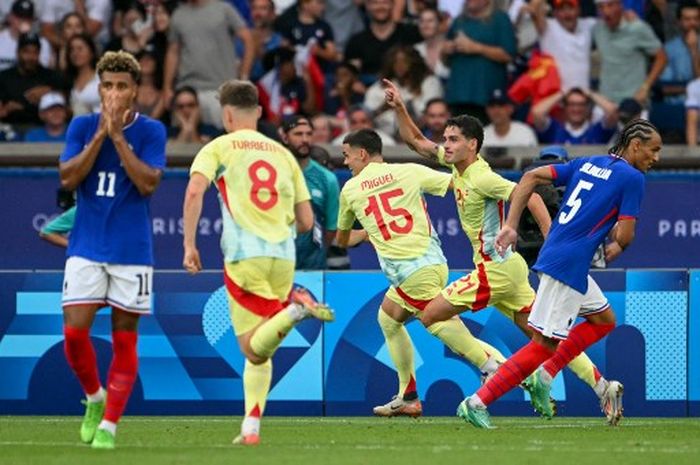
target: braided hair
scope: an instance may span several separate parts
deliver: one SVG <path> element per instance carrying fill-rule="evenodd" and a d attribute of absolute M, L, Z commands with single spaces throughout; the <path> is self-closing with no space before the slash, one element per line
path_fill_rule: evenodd
<path fill-rule="evenodd" d="M 614 155 L 620 156 L 622 152 L 626 150 L 633 139 L 640 139 L 644 142 L 650 141 L 654 133 L 658 133 L 658 129 L 651 123 L 647 120 L 643 119 L 634 119 L 627 123 L 620 132 L 617 137 L 613 146 L 609 149 L 608 153 Z"/>

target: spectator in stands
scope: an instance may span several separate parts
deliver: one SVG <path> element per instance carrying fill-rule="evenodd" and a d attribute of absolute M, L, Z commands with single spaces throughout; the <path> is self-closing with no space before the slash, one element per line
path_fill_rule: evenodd
<path fill-rule="evenodd" d="M 423 113 L 427 101 L 444 96 L 441 80 L 433 75 L 416 49 L 408 45 L 395 45 L 387 53 L 380 77 L 392 81 L 397 87 L 410 113 L 416 120 Z M 378 80 L 368 88 L 364 102 L 365 107 L 373 112 L 375 124 L 377 128 L 389 134 L 394 134 L 397 130 L 394 111 L 386 103 L 384 97 L 384 86 L 382 81 Z"/>
<path fill-rule="evenodd" d="M 354 35 L 349 39 L 345 49 L 345 59 L 350 61 L 358 67 L 363 76 L 363 81 L 372 83 L 383 66 L 385 53 L 393 46 L 399 44 L 412 45 L 422 40 L 416 26 L 397 22 L 392 19 L 393 0 L 365 0 L 365 6 L 369 19 L 369 24 L 367 29 Z"/>
<path fill-rule="evenodd" d="M 324 18 L 329 24 L 334 32 L 335 42 L 339 50 L 345 50 L 348 39 L 353 35 L 365 29 L 363 18 L 358 7 L 364 0 L 326 0 L 326 6 Z"/>
<path fill-rule="evenodd" d="M 307 70 L 302 66 L 298 66 L 303 70 L 299 76 L 294 50 L 285 47 L 281 47 L 270 52 L 263 59 L 265 68 L 270 70 L 257 82 L 260 98 L 260 102 L 267 119 L 276 124 L 281 122 L 284 118 L 296 114 L 312 114 L 315 110 L 315 94 Z"/>
<path fill-rule="evenodd" d="M 308 118 L 298 115 L 294 115 L 282 121 L 281 134 L 284 143 L 294 156 L 302 169 L 307 186 L 309 190 L 314 216 L 314 225 L 312 230 L 305 233 L 298 234 L 295 241 L 296 249 L 296 269 L 321 270 L 326 268 L 327 249 L 334 239 L 337 226 L 339 202 L 339 187 L 337 177 L 326 168 L 311 158 L 311 141 L 314 128 Z"/>
<path fill-rule="evenodd" d="M 647 23 L 638 19 L 630 20 L 623 18 L 623 6 L 621 0 L 596 0 L 601 19 L 594 28 L 593 37 L 601 58 L 599 92 L 615 104 L 628 97 L 632 97 L 642 104 L 646 105 L 651 87 L 656 81 L 666 64 L 667 58 L 661 43 Z M 651 66 L 647 66 L 649 57 L 653 59 Z"/>
<path fill-rule="evenodd" d="M 298 5 L 298 13 L 287 30 L 280 31 L 289 44 L 295 47 L 310 47 L 310 54 L 315 56 L 324 72 L 332 72 L 332 65 L 339 60 L 339 54 L 334 42 L 334 34 L 329 24 L 322 19 L 325 6 L 325 0 L 299 0 Z"/>
<path fill-rule="evenodd" d="M 109 39 L 110 21 L 113 3 L 109 0 L 44 0 L 40 18 L 42 35 L 48 39 L 57 50 L 61 45 L 61 35 L 59 29 L 60 22 L 68 13 L 75 12 L 82 18 L 86 28 L 86 32 L 98 43 L 104 45 Z"/>
<path fill-rule="evenodd" d="M 615 132 L 608 142 L 613 145 L 616 139 L 616 138 L 626 125 L 632 120 L 642 118 L 646 119 L 645 112 L 641 104 L 632 98 L 625 98 L 617 107 L 617 112 L 618 120 L 616 130 Z M 679 128 L 681 132 L 685 128 Z"/>
<path fill-rule="evenodd" d="M 149 5 L 149 11 L 151 12 L 154 32 L 146 48 L 153 53 L 157 61 L 158 72 L 161 83 L 164 70 L 164 65 L 168 44 L 168 37 L 170 26 L 172 13 L 175 6 L 174 2 L 170 1 L 166 1 Z"/>
<path fill-rule="evenodd" d="M 333 138 L 333 133 L 331 121 L 328 115 L 322 114 L 317 114 L 311 118 L 311 123 L 314 129 L 312 140 L 312 144 L 316 145 L 321 144 L 330 144 Z"/>
<path fill-rule="evenodd" d="M 17 41 L 20 34 L 31 32 L 33 23 L 35 18 L 35 11 L 34 4 L 29 0 L 15 0 L 12 4 L 11 8 L 7 16 L 7 27 L 0 32 L 0 71 L 13 67 L 17 64 Z M 41 38 L 41 49 L 39 61 L 43 67 L 51 67 L 53 63 L 51 48 L 49 43 L 46 39 Z"/>
<path fill-rule="evenodd" d="M 700 123 L 700 119 L 698 115 L 700 114 L 700 78 L 696 78 L 688 84 L 686 91 L 686 98 L 685 102 L 686 112 L 686 140 L 688 146 L 698 146 L 698 126 Z"/>
<path fill-rule="evenodd" d="M 496 89 L 487 103 L 486 112 L 491 123 L 484 128 L 483 146 L 487 148 L 492 147 L 537 146 L 538 142 L 537 137 L 533 129 L 529 126 L 519 121 L 514 121 L 512 117 L 514 110 L 514 106 L 504 91 Z"/>
<path fill-rule="evenodd" d="M 251 14 L 253 27 L 251 31 L 254 47 L 254 62 L 251 74 L 251 80 L 256 81 L 264 74 L 264 69 L 262 63 L 262 59 L 266 53 L 271 51 L 283 45 L 283 39 L 282 35 L 273 30 L 273 26 L 275 18 L 275 6 L 272 0 L 251 0 Z"/>
<path fill-rule="evenodd" d="M 229 3 L 212 0 L 189 0 L 179 5 L 172 16 L 165 66 L 163 90 L 165 101 L 170 102 L 174 92 L 174 87 L 190 86 L 197 91 L 203 122 L 222 127 L 217 91 L 219 84 L 232 78 L 249 79 L 254 57 L 254 45 L 251 33 L 243 19 Z M 239 62 L 234 46 L 235 36 L 243 42 L 244 54 Z"/>
<path fill-rule="evenodd" d="M 698 32 L 700 28 L 700 6 L 696 0 L 681 0 L 677 7 L 676 14 L 680 31 L 679 35 L 665 43 L 664 47 L 668 60 L 667 64 L 659 79 L 662 84 L 662 91 L 668 103 L 683 103 L 686 85 L 693 79 L 700 76 L 700 45 L 698 39 Z"/>
<path fill-rule="evenodd" d="M 71 82 L 70 104 L 74 116 L 100 111 L 99 78 L 96 72 L 96 64 L 98 60 L 98 53 L 95 43 L 88 34 L 80 34 L 69 39 L 67 46 L 68 61 L 66 75 Z"/>
<path fill-rule="evenodd" d="M 173 99 L 171 121 L 171 125 L 168 130 L 168 138 L 176 142 L 185 143 L 205 143 L 220 135 L 221 131 L 213 125 L 206 124 L 201 121 L 201 111 L 196 91 L 192 88 L 187 86 L 183 86 L 176 91 Z"/>
<path fill-rule="evenodd" d="M 361 105 L 355 105 L 350 107 L 346 113 L 346 126 L 348 130 L 338 136 L 333 140 L 332 145 L 342 146 L 343 140 L 349 133 L 362 129 L 373 129 L 380 136 L 383 146 L 396 146 L 396 141 L 392 136 L 380 130 L 375 128 L 371 112 Z"/>
<path fill-rule="evenodd" d="M 121 17 L 121 33 L 106 44 L 105 50 L 110 51 L 115 51 L 124 50 L 136 56 L 142 52 L 154 34 L 153 26 L 146 21 L 146 10 L 142 4 L 134 0 L 124 11 Z"/>
<path fill-rule="evenodd" d="M 37 126 L 41 124 L 38 112 L 38 104 L 42 96 L 52 90 L 64 90 L 65 84 L 63 78 L 58 72 L 46 68 L 40 65 L 39 60 L 41 45 L 39 36 L 32 33 L 19 35 L 17 49 L 17 65 L 6 70 L 0 72 L 0 121 L 12 124 L 16 126 Z"/>
<path fill-rule="evenodd" d="M 574 88 L 565 93 L 560 91 L 539 101 L 532 109 L 533 122 L 541 144 L 604 144 L 608 142 L 617 129 L 617 106 L 600 94 L 592 91 Z M 563 104 L 564 121 L 561 123 L 549 116 L 552 109 L 560 102 Z M 591 121 L 594 103 L 603 110 L 604 115 L 602 120 L 595 122 Z"/>
<path fill-rule="evenodd" d="M 359 70 L 351 62 L 343 62 L 336 66 L 334 84 L 325 97 L 324 102 L 324 112 L 331 115 L 342 117 L 347 109 L 353 105 L 364 102 L 366 90 L 365 85 L 360 81 Z"/>
<path fill-rule="evenodd" d="M 74 12 L 72 12 L 65 15 L 62 19 L 59 25 L 59 31 L 60 45 L 56 50 L 56 69 L 65 72 L 67 68 L 68 59 L 67 54 L 67 45 L 70 38 L 76 35 L 85 33 L 85 24 L 81 16 Z"/>
<path fill-rule="evenodd" d="M 463 14 L 455 19 L 448 33 L 443 53 L 451 70 L 447 82 L 445 95 L 453 114 L 471 114 L 486 123 L 485 105 L 495 89 L 502 89 L 506 87 L 506 67 L 512 60 L 516 52 L 516 42 L 513 28 L 508 15 L 494 7 L 493 0 L 466 0 Z"/>
<path fill-rule="evenodd" d="M 30 130 L 24 135 L 24 142 L 64 142 L 68 119 L 68 114 L 65 99 L 61 93 L 55 92 L 49 92 L 42 96 L 38 107 L 40 119 L 44 122 L 43 127 Z"/>
<path fill-rule="evenodd" d="M 442 79 L 446 79 L 449 75 L 449 68 L 446 66 L 441 58 L 442 47 L 445 42 L 445 36 L 440 30 L 440 14 L 437 9 L 431 8 L 427 8 L 422 10 L 419 16 L 418 23 L 419 32 L 423 40 L 414 46 L 434 74 Z"/>
<path fill-rule="evenodd" d="M 422 126 L 421 130 L 426 137 L 435 143 L 442 144 L 444 140 L 443 136 L 447 121 L 451 116 L 447 102 L 442 98 L 433 98 L 426 103 L 422 116 Z"/>
<path fill-rule="evenodd" d="M 539 43 L 542 52 L 549 54 L 555 59 L 561 80 L 561 88 L 565 91 L 575 87 L 586 89 L 590 88 L 590 75 L 592 38 L 593 30 L 597 20 L 593 17 L 580 18 L 579 0 L 553 0 L 553 18 L 547 18 L 547 0 L 531 0 L 530 5 L 535 12 L 534 20 L 540 39 Z"/>
<path fill-rule="evenodd" d="M 141 113 L 155 119 L 161 119 L 165 112 L 165 103 L 161 92 L 162 80 L 162 76 L 158 74 L 157 57 L 153 52 L 148 51 L 144 51 L 137 57 L 141 68 L 141 73 L 135 105 L 136 110 Z"/>

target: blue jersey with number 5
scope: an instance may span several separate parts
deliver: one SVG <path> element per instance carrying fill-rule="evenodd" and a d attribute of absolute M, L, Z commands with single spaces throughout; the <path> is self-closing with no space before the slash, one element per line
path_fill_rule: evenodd
<path fill-rule="evenodd" d="M 77 212 L 66 256 L 79 256 L 93 261 L 114 264 L 153 265 L 152 231 L 149 204 L 150 198 L 141 195 L 126 173 L 111 139 L 107 136 L 103 143 L 92 168 L 77 190 L 77 202 L 80 207 Z M 163 123 L 137 114 L 135 118 L 123 131 L 126 139 L 132 150 L 140 160 L 154 168 L 161 169 L 165 166 L 166 133 Z M 99 123 L 99 113 L 75 117 L 71 122 L 67 131 L 65 148 L 60 158 L 62 163 L 80 154 L 96 133 Z"/>
<path fill-rule="evenodd" d="M 538 259 L 533 268 L 558 280 L 584 294 L 587 290 L 587 277 L 590 263 L 597 247 L 603 241 L 618 219 L 634 218 L 638 216 L 643 195 L 645 182 L 643 173 L 630 165 L 627 161 L 619 157 L 609 155 L 575 159 L 567 164 L 549 165 L 555 185 L 566 186 L 566 191 L 558 213 L 552 220 L 552 228 L 540 252 Z"/>

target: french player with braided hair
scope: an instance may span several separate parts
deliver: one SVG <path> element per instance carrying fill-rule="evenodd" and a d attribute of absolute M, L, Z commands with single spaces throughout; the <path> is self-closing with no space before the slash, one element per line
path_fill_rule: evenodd
<path fill-rule="evenodd" d="M 565 164 L 544 166 L 525 173 L 513 193 L 506 222 L 496 238 L 496 249 L 503 254 L 516 243 L 518 221 L 536 185 L 551 184 L 567 187 L 564 198 L 533 269 L 539 273 L 540 282 L 528 323 L 535 333 L 533 339 L 503 364 L 490 381 L 459 405 L 457 414 L 476 427 L 491 428 L 487 406 L 518 385 L 534 371 L 533 403 L 548 402 L 552 379 L 571 360 L 612 331 L 616 322 L 613 310 L 597 284 L 588 274 L 589 265 L 597 247 L 610 235 L 605 251 L 606 261 L 614 260 L 633 240 L 645 186 L 644 174 L 658 161 L 663 142 L 658 131 L 649 121 L 637 119 L 626 124 L 608 155 L 578 158 Z M 611 380 L 600 403 L 610 425 L 617 425 L 622 415 L 622 384 Z M 581 324 L 573 325 L 579 316 L 585 319 Z"/>

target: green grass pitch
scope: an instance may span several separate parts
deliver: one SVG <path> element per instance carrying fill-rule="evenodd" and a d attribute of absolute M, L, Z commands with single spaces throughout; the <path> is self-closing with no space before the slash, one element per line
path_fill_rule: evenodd
<path fill-rule="evenodd" d="M 0 417 L 0 464 L 141 465 L 184 464 L 255 464 L 276 465 L 409 464 L 432 465 L 551 464 L 566 465 L 593 464 L 655 464 L 672 465 L 700 463 L 700 419 L 624 418 L 621 426 L 614 428 L 606 426 L 602 418 L 557 418 L 547 421 L 536 418 L 491 418 L 498 429 L 488 431 L 476 429 L 456 418 L 440 417 L 414 419 L 406 418 L 338 418 L 264 417 L 261 444 L 255 447 L 234 446 L 229 443 L 239 428 L 240 417 L 125 417 L 120 425 L 116 451 L 94 451 L 78 441 L 79 417 Z"/>

